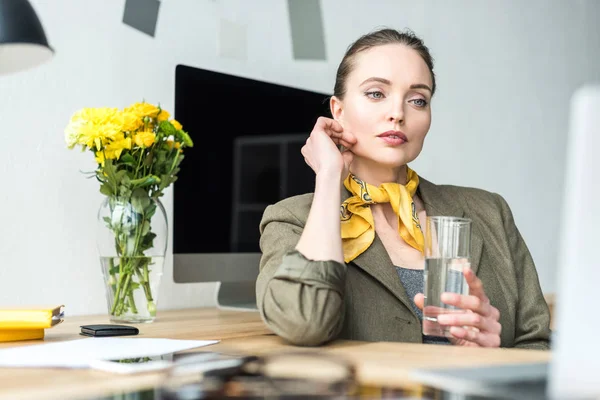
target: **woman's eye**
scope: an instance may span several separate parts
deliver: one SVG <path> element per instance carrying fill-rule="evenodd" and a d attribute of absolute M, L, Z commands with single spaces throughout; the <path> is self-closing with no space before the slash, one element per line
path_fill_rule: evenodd
<path fill-rule="evenodd" d="M 428 104 L 426 100 L 422 99 L 414 99 L 410 101 L 417 106 L 423 108 L 421 107 L 425 107 Z"/>
<path fill-rule="evenodd" d="M 380 91 L 372 91 L 364 93 L 366 96 L 372 99 L 380 99 L 384 98 L 384 96 L 382 92 Z"/>

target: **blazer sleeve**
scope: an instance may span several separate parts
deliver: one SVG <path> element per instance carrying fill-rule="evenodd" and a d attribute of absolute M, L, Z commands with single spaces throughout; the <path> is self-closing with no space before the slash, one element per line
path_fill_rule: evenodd
<path fill-rule="evenodd" d="M 515 329 L 515 340 L 514 347 L 533 349 L 550 349 L 550 311 L 542 292 L 534 262 L 524 240 L 515 224 L 513 215 L 506 201 L 500 195 L 496 195 L 501 206 L 505 232 L 508 240 L 516 272 L 518 291 L 518 303 L 516 308 Z"/>
<path fill-rule="evenodd" d="M 295 345 L 308 346 L 317 346 L 336 338 L 341 330 L 343 321 L 344 293 L 347 266 L 336 261 L 315 261 L 307 259 L 295 249 L 303 229 L 303 223 L 297 218 L 283 205 L 280 203 L 266 208 L 260 224 L 260 246 L 262 254 L 260 262 L 260 269 L 256 284 L 257 305 L 263 320 L 273 332 Z"/>

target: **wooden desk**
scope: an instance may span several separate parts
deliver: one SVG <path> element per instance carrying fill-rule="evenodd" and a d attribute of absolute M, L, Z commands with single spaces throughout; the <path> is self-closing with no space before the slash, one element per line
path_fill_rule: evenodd
<path fill-rule="evenodd" d="M 380 342 L 374 343 L 347 341 L 339 341 L 320 348 L 302 348 L 302 351 L 327 351 L 346 358 L 355 364 L 360 382 L 367 385 L 393 387 L 409 387 L 416 384 L 410 378 L 410 371 L 416 368 L 439 367 L 443 366 L 463 367 L 549 361 L 550 352 L 510 349 L 486 349 L 431 345 Z M 288 345 L 268 331 L 257 313 L 226 311 L 209 308 L 160 312 L 155 323 L 138 325 L 142 337 L 204 340 L 209 339 L 222 340 L 218 344 L 198 349 L 202 351 L 218 351 L 236 354 L 265 354 L 271 352 L 298 348 Z M 156 386 L 164 376 L 158 372 L 133 376 L 121 376 L 90 370 L 31 369 L 0 369 L 0 399 L 82 399 L 114 393 Z M 68 317 L 64 323 L 46 331 L 46 342 L 81 339 L 79 325 L 109 322 L 106 316 Z M 41 341 L 1 343 L 0 348 L 22 345 L 38 345 Z"/>

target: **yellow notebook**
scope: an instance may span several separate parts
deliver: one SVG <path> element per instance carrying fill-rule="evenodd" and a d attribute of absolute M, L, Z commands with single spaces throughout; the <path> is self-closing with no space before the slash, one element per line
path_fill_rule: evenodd
<path fill-rule="evenodd" d="M 13 309 L 0 309 L 0 330 L 13 329 L 42 329 L 52 327 L 62 322 L 64 317 L 64 305 L 52 308 L 28 309 L 11 308 Z"/>
<path fill-rule="evenodd" d="M 45 329 L 0 329 L 0 342 L 20 341 L 25 340 L 43 339 L 45 334 Z"/>

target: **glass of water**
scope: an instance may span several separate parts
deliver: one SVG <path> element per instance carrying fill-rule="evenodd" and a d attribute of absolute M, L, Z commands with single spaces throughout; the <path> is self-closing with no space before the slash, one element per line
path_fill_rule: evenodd
<path fill-rule="evenodd" d="M 448 313 L 459 313 L 464 311 L 445 304 L 441 300 L 442 293 L 447 292 L 462 294 L 468 294 L 468 286 L 463 274 L 463 268 L 470 265 L 471 219 L 447 216 L 428 216 L 426 220 L 425 233 L 424 301 L 423 320 L 423 334 L 433 336 L 450 336 L 449 327 L 445 327 L 438 324 L 437 319 L 438 315 Z"/>

